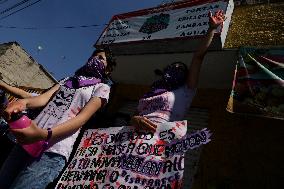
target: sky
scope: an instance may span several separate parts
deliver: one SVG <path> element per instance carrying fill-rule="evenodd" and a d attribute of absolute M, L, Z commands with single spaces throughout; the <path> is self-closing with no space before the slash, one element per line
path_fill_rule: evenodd
<path fill-rule="evenodd" d="M 40 64 L 42 65 L 58 80 L 62 78 L 73 74 L 75 70 L 84 64 L 94 50 L 93 46 L 112 16 L 118 14 L 148 8 L 154 7 L 165 1 L 159 0 L 79 0 L 0 0 L 0 44 L 15 41 L 19 43 L 22 48 Z M 95 27 L 63 29 L 61 27 L 72 26 L 82 26 L 85 25 L 99 25 Z M 23 8 L 31 4 L 31 7 Z M 34 28 L 32 29 L 24 29 L 26 28 Z"/>

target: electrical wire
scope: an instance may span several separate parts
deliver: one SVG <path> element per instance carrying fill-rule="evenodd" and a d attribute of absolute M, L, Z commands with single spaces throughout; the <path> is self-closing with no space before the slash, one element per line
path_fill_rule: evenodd
<path fill-rule="evenodd" d="M 18 7 L 19 6 L 23 5 L 23 4 L 28 2 L 29 1 L 31 0 L 24 0 L 20 2 L 15 4 L 15 5 L 12 6 L 8 8 L 3 11 L 0 12 L 0 14 L 3 14 L 12 10 Z"/>
<path fill-rule="evenodd" d="M 9 0 L 0 0 L 0 4 L 2 4 L 8 1 Z"/>
<path fill-rule="evenodd" d="M 54 27 L 40 27 L 42 28 L 36 27 L 24 27 L 10 26 L 6 26 L 0 25 L 0 28 L 9 29 L 15 29 L 32 30 L 40 30 L 57 29 L 72 29 L 83 28 L 98 27 L 102 27 L 107 25 L 108 24 L 103 25 L 93 24 L 91 25 L 84 25 L 74 26 L 70 26 Z"/>
<path fill-rule="evenodd" d="M 18 29 L 31 30 L 35 30 L 52 29 L 69 29 L 84 28 L 95 27 L 104 26 L 108 24 L 103 25 L 93 24 L 92 25 L 88 25 L 72 26 L 53 27 L 44 27 L 40 28 L 36 27 L 24 27 L 10 26 L 6 26 L 0 25 L 0 28 L 11 29 Z M 11 7 L 8 8 L 1 12 L 0 13 L 1 14 L 3 14 L 12 10 L 25 3 L 29 2 L 31 0 L 24 0 L 16 4 Z M 38 0 L 24 7 L 9 14 L 0 18 L 0 20 L 1 20 L 10 16 L 33 5 L 41 1 L 42 0 Z M 3 0 L 4 2 L 9 0 Z M 1 0 L 0 0 L 0 4 L 1 2 Z"/>
<path fill-rule="evenodd" d="M 0 18 L 0 20 L 4 19 L 14 14 L 27 8 L 41 1 L 42 0 L 38 0 L 26 6 L 11 13 L 7 15 Z M 25 2 L 31 1 L 29 0 L 25 0 L 23 1 L 22 2 L 26 1 Z M 9 10 L 11 8 L 10 6 Z"/>

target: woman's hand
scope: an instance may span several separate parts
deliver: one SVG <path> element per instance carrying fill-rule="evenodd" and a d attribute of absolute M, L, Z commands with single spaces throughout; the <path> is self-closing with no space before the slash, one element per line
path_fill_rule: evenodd
<path fill-rule="evenodd" d="M 37 127 L 37 125 L 32 121 L 31 125 L 29 127 L 22 129 L 10 129 L 13 134 L 16 138 L 18 143 L 23 144 L 28 144 L 36 142 L 41 140 L 45 140 L 47 136 L 47 130 Z"/>
<path fill-rule="evenodd" d="M 156 131 L 157 125 L 156 125 L 150 121 L 150 120 L 145 117 L 141 116 L 133 116 L 131 119 L 131 124 L 132 124 L 137 127 L 139 128 L 137 129 L 143 129 L 150 130 L 154 132 Z"/>
<path fill-rule="evenodd" d="M 224 15 L 223 10 L 218 10 L 213 16 L 211 10 L 208 14 L 209 18 L 209 24 L 210 28 L 215 29 L 219 26 L 222 25 L 225 20 L 225 16 Z"/>

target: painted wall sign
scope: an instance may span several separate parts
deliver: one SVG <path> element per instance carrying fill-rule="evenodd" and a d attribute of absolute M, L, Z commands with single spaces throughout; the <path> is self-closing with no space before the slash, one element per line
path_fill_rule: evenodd
<path fill-rule="evenodd" d="M 79 188 L 106 189 L 148 189 L 165 188 L 169 189 L 177 188 L 181 188 L 184 168 L 184 152 L 190 149 L 196 148 L 203 144 L 208 144 L 210 135 L 208 131 L 204 129 L 186 136 L 187 121 L 164 123 L 155 133 L 148 131 L 135 130 L 134 127 L 118 127 L 102 129 L 94 129 L 86 130 L 74 157 L 65 170 L 57 184 L 56 189 Z"/>
<path fill-rule="evenodd" d="M 233 0 L 228 1 L 224 0 L 219 1 L 213 0 L 209 1 L 205 0 L 191 2 L 187 1 L 180 3 L 173 4 L 171 7 L 164 7 L 148 9 L 128 13 L 114 16 L 96 43 L 97 46 L 103 45 L 150 40 L 156 40 L 177 38 L 181 39 L 186 37 L 195 38 L 205 35 L 209 26 L 208 25 L 208 12 L 210 11 L 214 12 L 220 9 L 224 10 L 225 14 L 227 18 L 222 29 L 221 26 L 217 32 L 225 37 L 228 30 L 229 24 L 233 10 Z"/>

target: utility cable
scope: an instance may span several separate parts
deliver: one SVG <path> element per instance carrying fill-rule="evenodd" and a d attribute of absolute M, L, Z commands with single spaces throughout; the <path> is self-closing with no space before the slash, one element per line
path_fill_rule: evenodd
<path fill-rule="evenodd" d="M 2 4 L 8 1 L 9 0 L 0 0 L 0 4 Z"/>
<path fill-rule="evenodd" d="M 12 6 L 8 8 L 3 11 L 0 12 L 0 14 L 3 14 L 16 8 L 19 6 L 21 6 L 23 4 L 28 2 L 29 1 L 31 0 L 24 0 L 20 2 L 15 4 L 15 5 Z"/>
<path fill-rule="evenodd" d="M 27 8 L 41 1 L 42 0 L 38 0 L 26 6 L 11 13 L 5 16 L 0 18 L 0 20 L 4 19 L 14 14 Z M 24 0 L 26 1 L 28 0 Z"/>
<path fill-rule="evenodd" d="M 0 25 L 0 28 L 9 29 L 16 29 L 31 30 L 41 30 L 56 29 L 70 29 L 85 28 L 96 27 L 105 26 L 108 24 L 103 25 L 94 24 L 90 25 L 84 25 L 74 26 L 70 26 L 54 27 L 40 27 L 42 28 L 36 27 L 24 27 L 10 26 L 6 26 Z"/>

